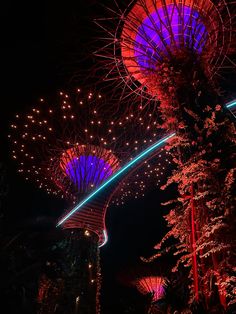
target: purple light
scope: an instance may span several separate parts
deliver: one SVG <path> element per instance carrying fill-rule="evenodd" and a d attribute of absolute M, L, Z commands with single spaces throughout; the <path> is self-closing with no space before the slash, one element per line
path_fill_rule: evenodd
<path fill-rule="evenodd" d="M 166 280 L 164 278 L 155 276 L 151 276 L 147 277 L 144 277 L 137 280 L 136 285 L 139 291 L 144 294 L 149 293 L 153 293 L 153 300 L 154 302 L 157 301 L 163 297 L 165 293 Z"/>
<path fill-rule="evenodd" d="M 200 54 L 206 42 L 207 36 L 207 31 L 202 19 L 197 11 L 185 5 L 177 6 L 170 4 L 165 7 L 160 7 L 146 18 L 139 27 L 135 40 L 134 54 L 137 62 L 142 69 L 155 69 L 158 62 L 160 62 L 163 56 L 181 47 L 186 47 Z"/>
<path fill-rule="evenodd" d="M 93 155 L 83 155 L 78 157 L 75 157 L 69 161 L 66 165 L 65 169 L 66 173 L 77 187 L 78 187 L 80 191 L 88 191 L 91 187 L 95 187 L 102 183 L 106 179 L 112 174 L 112 169 L 110 165 L 102 159 L 97 157 Z"/>

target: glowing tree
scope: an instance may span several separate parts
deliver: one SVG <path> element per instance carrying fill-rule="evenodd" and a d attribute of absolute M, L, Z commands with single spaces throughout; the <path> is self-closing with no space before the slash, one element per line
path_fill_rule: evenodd
<path fill-rule="evenodd" d="M 151 304 L 148 313 L 156 313 L 155 304 L 156 302 L 164 297 L 165 293 L 165 279 L 161 277 L 149 276 L 151 277 L 144 277 L 137 279 L 134 283 L 134 284 L 138 290 L 138 291 L 144 295 L 150 294 L 151 296 Z"/>
<path fill-rule="evenodd" d="M 157 305 L 157 302 L 163 298 L 165 294 L 165 291 L 166 281 L 164 278 L 155 276 L 142 276 L 144 277 L 136 278 L 136 280 L 133 280 L 131 284 L 135 287 L 136 287 L 139 292 L 145 296 L 147 296 L 149 300 L 148 308 L 147 309 L 147 313 L 153 314 L 158 313 L 159 313 L 159 309 Z"/>
<path fill-rule="evenodd" d="M 159 313 L 160 309 L 159 302 L 165 298 L 165 292 L 167 287 L 168 281 L 166 275 L 168 272 L 167 267 L 163 268 L 160 263 L 150 264 L 151 263 L 145 264 L 144 263 L 134 266 L 123 273 L 119 276 L 119 280 L 121 283 L 130 287 L 135 287 L 140 293 L 146 297 L 146 309 L 145 313 Z"/>
<path fill-rule="evenodd" d="M 115 1 L 116 7 L 108 9 L 109 17 L 94 20 L 108 35 L 101 38 L 106 44 L 94 53 L 105 59 L 103 67 L 107 67 L 108 71 L 104 78 L 113 82 L 116 87 L 123 86 L 122 97 L 127 99 L 135 96 L 138 102 L 133 105 L 143 109 L 146 103 L 155 108 L 155 100 L 167 102 L 172 99 L 170 90 L 163 91 L 163 87 L 179 88 L 187 79 L 192 91 L 193 74 L 199 76 L 199 69 L 212 82 L 221 75 L 235 68 L 235 41 L 233 35 L 235 28 L 235 5 L 233 1 L 187 1 L 183 2 L 179 1 L 132 0 L 129 4 Z M 170 87 L 170 78 L 178 83 L 176 87 L 173 81 Z"/>
<path fill-rule="evenodd" d="M 70 200 L 72 204 L 80 202 L 87 195 L 93 191 L 144 148 L 157 141 L 157 124 L 147 125 L 141 121 L 135 124 L 133 115 L 126 116 L 115 122 L 101 112 L 97 112 L 97 106 L 104 101 L 101 95 L 89 93 L 85 95 L 79 89 L 69 95 L 63 92 L 47 101 L 41 100 L 31 111 L 23 115 L 16 115 L 16 120 L 11 126 L 12 132 L 9 136 L 12 146 L 12 156 L 18 163 L 18 172 L 24 175 L 26 180 L 32 180 L 41 188 L 52 194 Z M 100 275 L 98 247 L 104 245 L 107 240 L 107 236 L 105 224 L 105 214 L 110 201 L 121 204 L 128 198 L 143 195 L 145 189 L 148 184 L 158 184 L 165 171 L 164 163 L 169 164 L 169 153 L 157 150 L 159 161 L 146 160 L 142 166 L 127 173 L 125 177 L 102 193 L 89 201 L 78 211 L 63 222 L 63 240 L 58 242 L 54 258 L 46 264 L 44 274 L 41 278 L 38 299 L 41 304 L 39 313 L 54 313 L 55 309 L 61 313 L 70 313 L 74 312 L 89 313 L 99 312 L 99 297 Z"/>
<path fill-rule="evenodd" d="M 177 170 L 167 183 L 177 183 L 180 195 L 176 206 L 166 218 L 171 229 L 163 241 L 172 236 L 178 238 L 181 243 L 177 251 L 180 257 L 179 261 L 190 267 L 193 280 L 193 299 L 198 301 L 203 294 L 207 305 L 211 294 L 210 277 L 214 276 L 219 292 L 220 302 L 224 308 L 235 300 L 232 274 L 233 262 L 229 248 L 235 248 L 235 242 L 230 236 L 234 231 L 235 214 L 234 210 L 235 168 L 235 128 L 231 117 L 225 112 L 220 95 L 219 78 L 235 68 L 235 39 L 234 41 L 236 7 L 234 1 L 184 1 L 133 0 L 123 12 L 118 5 L 116 10 L 110 10 L 118 21 L 118 28 L 112 32 L 109 18 L 96 21 L 111 35 L 104 48 L 95 53 L 108 59 L 107 64 L 109 72 L 106 77 L 117 82 L 118 77 L 122 78 L 123 85 L 122 98 L 133 95 L 140 102 L 134 102 L 129 109 L 142 112 L 145 120 L 148 112 L 159 111 L 162 119 L 162 128 L 166 130 L 174 130 L 177 134 L 175 143 L 172 148 L 174 160 L 177 165 Z M 148 109 L 144 111 L 146 104 Z"/>

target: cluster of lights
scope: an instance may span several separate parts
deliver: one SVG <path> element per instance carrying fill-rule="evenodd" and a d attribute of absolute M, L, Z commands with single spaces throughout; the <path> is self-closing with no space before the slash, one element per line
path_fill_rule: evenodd
<path fill-rule="evenodd" d="M 152 145 L 141 153 L 132 160 L 130 161 L 118 171 L 107 180 L 99 187 L 94 191 L 90 194 L 77 205 L 63 218 L 58 222 L 58 226 L 62 224 L 67 220 L 98 193 L 106 188 L 113 181 L 141 159 L 145 157 L 147 158 L 148 154 L 153 151 L 158 149 L 162 146 L 166 144 L 171 138 L 175 137 L 175 133 L 171 133 L 171 134 L 163 138 L 154 144 Z M 234 101 L 233 101 L 229 103 L 224 106 L 231 111 L 232 110 L 236 108 L 236 102 Z M 124 189 L 124 188 L 120 189 L 123 193 Z M 163 170 L 165 170 L 165 167 L 162 167 Z M 168 159 L 165 160 L 169 163 Z M 159 154 L 159 157 L 161 157 L 161 154 Z M 145 160 L 144 164 L 147 163 Z M 168 153 L 167 151 L 166 154 Z"/>
<path fill-rule="evenodd" d="M 131 156 L 138 156 L 146 148 L 155 144 L 158 138 L 159 130 L 155 121 L 146 124 L 143 118 L 137 120 L 133 113 L 119 119 L 110 119 L 104 118 L 104 112 L 99 110 L 103 97 L 94 93 L 83 94 L 80 89 L 69 94 L 62 92 L 54 99 L 48 101 L 41 99 L 37 105 L 26 114 L 16 115 L 15 120 L 11 125 L 11 131 L 9 138 L 12 145 L 12 157 L 18 161 L 18 172 L 28 180 L 34 181 L 40 189 L 44 189 L 49 194 L 57 195 L 71 200 L 74 204 L 100 187 L 104 183 L 126 169 L 127 164 L 133 165 L 138 159 Z M 136 198 L 143 195 L 150 182 L 153 186 L 160 183 L 160 178 L 164 170 L 156 163 L 150 161 L 132 172 L 126 179 L 122 177 L 112 199 L 106 200 L 104 204 L 87 212 L 84 217 L 81 213 L 66 222 L 75 226 L 88 228 L 85 235 L 89 237 L 90 229 L 99 236 L 99 246 L 104 246 L 108 239 L 104 224 L 104 217 L 108 203 L 115 198 L 117 206 L 129 198 Z M 100 218 L 93 226 L 93 216 L 96 211 Z M 64 228 L 71 228 L 65 224 Z M 87 223 L 82 223 L 84 218 Z M 52 101 L 53 106 L 49 105 Z M 169 158 L 166 154 L 165 159 Z"/>
<path fill-rule="evenodd" d="M 153 188 L 153 186 L 160 187 L 163 182 L 164 182 L 167 175 L 171 170 L 172 160 L 171 153 L 163 148 L 161 148 L 156 156 L 156 158 L 152 158 L 150 161 L 146 161 L 135 171 L 134 178 L 130 184 L 129 178 L 124 179 L 121 183 L 120 191 L 123 193 L 119 193 L 112 199 L 112 203 L 118 206 L 123 205 L 131 196 L 135 199 L 145 196 L 145 191 Z"/>
<path fill-rule="evenodd" d="M 155 121 L 145 124 L 144 119 L 141 118 L 137 121 L 133 114 L 128 114 L 120 120 L 110 120 L 104 119 L 103 114 L 98 112 L 99 104 L 103 101 L 103 97 L 99 94 L 90 92 L 84 96 L 79 88 L 75 93 L 69 94 L 60 91 L 58 98 L 52 100 L 53 107 L 45 99 L 40 99 L 39 104 L 35 106 L 32 110 L 25 115 L 16 115 L 16 121 L 10 125 L 12 130 L 8 137 L 12 144 L 12 158 L 16 160 L 19 165 L 18 172 L 25 176 L 26 180 L 34 180 L 40 189 L 45 189 L 48 194 L 59 195 L 63 198 L 71 198 L 75 203 L 79 196 L 76 195 L 73 183 L 69 183 L 60 166 L 61 156 L 69 149 L 73 149 L 80 146 L 95 145 L 105 149 L 115 155 L 121 166 L 130 160 L 132 156 L 157 140 L 158 136 L 158 127 Z M 137 197 L 143 195 L 146 185 L 146 180 L 151 181 L 150 176 L 155 180 L 153 185 L 160 183 L 159 180 L 162 171 L 158 169 L 158 165 L 151 164 L 150 168 L 146 169 L 144 174 L 144 168 L 122 185 L 122 193 L 115 197 L 121 200 L 115 203 L 119 204 L 128 197 Z M 97 186 L 91 182 L 90 186 L 91 190 Z M 132 179 L 137 183 L 132 185 Z M 130 182 L 130 186 L 126 185 Z"/>
<path fill-rule="evenodd" d="M 25 176 L 26 180 L 34 180 L 39 187 L 45 189 L 48 194 L 61 195 L 62 198 L 73 198 L 75 203 L 79 199 L 75 189 L 71 190 L 73 185 L 65 174 L 65 168 L 61 167 L 61 160 L 65 157 L 68 151 L 82 148 L 91 147 L 91 154 L 97 155 L 97 150 L 106 151 L 117 159 L 120 165 L 120 171 L 118 168 L 109 174 L 113 178 L 119 175 L 128 165 L 132 165 L 138 159 L 130 157 L 136 155 L 146 147 L 151 147 L 156 143 L 158 128 L 156 121 L 145 124 L 143 118 L 135 119 L 133 114 L 126 115 L 122 120 L 105 120 L 99 113 L 97 104 L 103 98 L 90 93 L 86 97 L 78 96 L 82 91 L 77 91 L 76 97 L 61 92 L 58 100 L 59 104 L 52 109 L 45 101 L 41 100 L 38 106 L 25 115 L 16 115 L 16 121 L 11 124 L 12 131 L 9 135 L 12 145 L 12 157 L 18 161 L 19 167 L 18 171 Z M 169 152 L 159 148 L 156 158 L 146 161 L 126 179 L 121 181 L 112 201 L 118 205 L 125 203 L 127 198 L 137 198 L 144 195 L 145 190 L 151 185 L 160 185 L 171 163 L 171 157 Z M 88 185 L 92 195 L 96 195 L 101 186 L 92 182 Z M 236 102 L 232 101 L 225 106 L 232 111 L 236 106 Z M 69 112 L 66 116 L 71 118 L 63 121 L 64 112 Z M 103 231 L 104 244 L 107 240 L 107 234 Z M 104 186 L 111 180 L 104 177 Z M 104 164 L 104 172 L 108 166 Z M 94 162 L 90 162 L 92 168 Z M 76 161 L 80 158 L 78 154 Z"/>

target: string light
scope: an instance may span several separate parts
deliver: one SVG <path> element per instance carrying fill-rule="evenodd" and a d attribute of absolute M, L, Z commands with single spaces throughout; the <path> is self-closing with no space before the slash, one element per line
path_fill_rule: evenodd
<path fill-rule="evenodd" d="M 88 105 L 88 101 L 80 92 L 80 99 L 72 94 L 69 96 L 60 92 L 60 103 L 56 106 L 42 106 L 39 111 L 35 105 L 34 118 L 31 110 L 26 114 L 21 114 L 17 120 L 17 126 L 14 122 L 10 125 L 12 130 L 9 139 L 16 148 L 13 158 L 18 160 L 19 165 L 24 164 L 24 169 L 21 173 L 31 180 L 36 182 L 39 187 L 47 189 L 47 192 L 61 196 L 74 202 L 77 196 L 76 189 L 81 189 L 82 184 L 73 179 L 73 169 L 70 175 L 65 165 L 68 165 L 69 150 L 73 151 L 70 156 L 75 156 L 71 164 L 71 170 L 75 161 L 80 162 L 80 155 L 90 152 L 91 156 L 95 155 L 109 163 L 111 167 L 103 164 L 98 168 L 109 175 L 104 177 L 104 182 L 128 163 L 136 161 L 134 157 L 147 147 L 151 135 L 154 143 L 153 133 L 158 134 L 151 123 L 146 124 L 143 120 L 129 122 L 133 115 L 126 114 L 121 120 L 104 119 L 104 113 L 99 111 L 97 106 L 98 98 L 93 96 Z M 120 177 L 122 183 L 116 191 L 113 198 L 118 198 L 117 203 L 121 204 L 129 198 L 142 196 L 148 187 L 153 187 L 157 181 L 157 174 L 161 175 L 158 166 L 158 155 L 149 164 L 146 172 L 141 164 L 129 177 Z M 96 190 L 102 182 L 98 180 L 99 184 L 95 182 L 89 182 L 86 192 L 88 196 L 92 190 Z M 105 227 L 99 231 L 99 245 L 105 241 Z M 166 163 L 165 168 L 172 163 L 169 154 L 166 158 L 162 159 L 161 163 Z M 92 166 L 97 168 L 99 163 L 95 161 Z M 64 114 L 70 109 L 70 115 Z M 84 106 L 78 104 L 83 100 Z M 34 124 L 28 123 L 34 119 Z M 62 106 L 67 106 L 63 111 Z M 35 170 L 31 172 L 27 172 L 31 169 Z"/>

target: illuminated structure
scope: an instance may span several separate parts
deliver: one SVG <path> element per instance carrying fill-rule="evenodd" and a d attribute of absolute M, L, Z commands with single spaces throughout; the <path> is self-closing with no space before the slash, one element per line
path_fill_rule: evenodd
<path fill-rule="evenodd" d="M 96 189 L 93 191 L 78 204 L 68 213 L 60 220 L 59 221 L 57 225 L 59 226 L 67 223 L 67 220 L 73 219 L 73 215 L 75 214 L 75 217 L 78 210 L 79 210 L 98 194 L 105 190 L 109 185 L 124 173 L 132 167 L 138 163 L 139 163 L 149 155 L 157 150 L 159 150 L 163 145 L 167 144 L 169 140 L 173 138 L 175 135 L 175 133 L 171 133 L 171 134 L 161 139 L 146 149 L 126 164 L 120 169 L 112 175 L 103 183 Z M 160 153 L 158 157 L 161 157 Z M 166 169 L 163 166 L 162 169 Z M 166 161 L 168 161 L 167 158 Z M 163 174 L 163 172 L 160 173 Z M 150 175 L 147 176 L 150 177 Z M 152 169 L 151 172 L 152 174 Z"/>
<path fill-rule="evenodd" d="M 66 221 L 86 204 L 99 193 L 107 188 L 116 178 L 120 176 L 131 167 L 137 163 L 141 160 L 146 157 L 152 152 L 159 149 L 164 145 L 166 145 L 170 139 L 175 137 L 176 134 L 174 132 L 164 137 L 149 147 L 133 159 L 112 175 L 102 184 L 96 189 L 93 191 L 87 196 L 68 213 L 63 218 L 59 220 L 58 225 L 59 226 L 66 222 Z M 236 101 L 234 100 L 225 105 L 225 108 L 229 110 L 232 114 L 233 115 L 236 108 Z M 157 165 L 161 166 L 161 162 Z M 161 155 L 158 156 L 161 157 Z M 163 174 L 162 171 L 161 174 Z"/>
<path fill-rule="evenodd" d="M 162 100 L 163 91 L 160 85 L 169 73 L 162 73 L 170 67 L 181 82 L 186 74 L 188 80 L 192 81 L 192 72 L 200 66 L 206 77 L 212 81 L 223 73 L 235 67 L 235 41 L 233 35 L 236 23 L 234 2 L 229 0 L 216 2 L 211 0 L 203 1 L 198 0 L 181 2 L 182 1 L 132 0 L 129 4 L 125 3 L 126 9 L 122 9 L 122 4 L 108 11 L 114 13 L 114 20 L 119 22 L 115 30 L 110 23 L 111 17 L 98 19 L 95 22 L 107 32 L 104 48 L 97 50 L 95 54 L 108 60 L 106 64 L 109 72 L 104 79 L 113 80 L 117 85 L 117 80 L 122 79 L 124 90 L 122 94 L 125 98 L 133 96 L 137 99 L 140 109 L 143 109 L 148 102 L 153 108 L 154 104 L 151 100 Z M 141 99 L 135 95 L 142 95 Z M 184 71 L 188 68 L 188 74 Z"/>
<path fill-rule="evenodd" d="M 96 108 L 103 100 L 101 95 L 91 93 L 84 95 L 78 90 L 69 95 L 62 92 L 56 97 L 47 102 L 42 99 L 27 115 L 16 115 L 16 120 L 11 126 L 12 132 L 9 136 L 12 146 L 12 157 L 17 161 L 19 166 L 18 171 L 25 176 L 26 180 L 32 180 L 41 188 L 52 194 L 57 195 L 79 204 L 95 190 L 112 178 L 119 175 L 127 168 L 125 178 L 115 182 L 103 193 L 92 198 L 72 215 L 65 214 L 58 224 L 63 227 L 64 237 L 58 245 L 60 253 L 59 262 L 49 262 L 50 276 L 42 276 L 41 285 L 39 292 L 39 300 L 42 305 L 39 313 L 51 313 L 56 306 L 62 310 L 66 308 L 68 313 L 79 310 L 85 313 L 92 313 L 99 312 L 98 294 L 99 290 L 99 276 L 98 247 L 104 245 L 107 240 L 105 221 L 106 209 L 112 199 L 116 203 L 122 204 L 126 198 L 142 196 L 148 183 L 154 183 L 159 184 L 165 169 L 164 163 L 169 164 L 169 153 L 159 149 L 170 137 L 159 143 L 157 139 L 157 128 L 155 124 L 148 126 L 142 121 L 135 125 L 133 114 L 115 122 L 98 112 Z M 155 161 L 142 159 L 147 152 L 151 155 L 158 153 L 158 157 Z M 140 159 L 142 166 L 137 169 L 127 170 Z M 148 147 L 146 153 L 139 153 Z"/>
<path fill-rule="evenodd" d="M 134 266 L 134 265 L 129 269 L 122 273 L 118 276 L 118 280 L 123 284 L 127 286 L 136 288 L 145 298 L 144 298 L 146 309 L 145 313 L 155 314 L 156 313 L 160 313 L 159 301 L 165 298 L 167 285 L 168 284 L 167 275 L 169 270 L 167 264 L 163 269 L 163 265 L 159 263 L 149 264 L 145 263 L 141 264 Z"/>
<path fill-rule="evenodd" d="M 165 281 L 163 278 L 154 276 L 152 277 L 143 277 L 138 279 L 136 283 L 136 286 L 140 293 L 144 294 L 151 293 L 153 297 L 152 298 L 153 302 L 154 302 L 160 299 L 164 296 L 165 290 Z"/>
<path fill-rule="evenodd" d="M 163 298 L 165 294 L 165 289 L 166 281 L 164 278 L 155 276 L 146 276 L 148 277 L 143 277 L 136 280 L 133 284 L 138 290 L 141 294 L 146 295 L 150 294 L 151 298 L 150 306 L 148 312 L 148 313 L 152 314 L 159 313 L 158 309 L 156 307 L 156 302 Z"/>
<path fill-rule="evenodd" d="M 114 79 L 115 84 L 123 87 L 121 98 L 130 97 L 130 107 L 125 103 L 129 111 L 133 111 L 147 119 L 147 114 L 155 112 L 154 121 L 157 115 L 157 109 L 162 120 L 162 128 L 169 132 L 174 131 L 177 135 L 177 151 L 173 152 L 176 161 L 179 160 L 179 170 L 183 169 L 192 156 L 198 153 L 199 146 L 208 144 L 209 138 L 206 130 L 212 126 L 202 122 L 212 119 L 210 112 L 217 110 L 217 121 L 221 121 L 221 125 L 230 126 L 230 118 L 221 114 L 226 110 L 220 105 L 222 101 L 219 95 L 219 84 L 221 76 L 236 67 L 235 56 L 235 39 L 233 35 L 236 28 L 235 2 L 231 1 L 202 1 L 198 0 L 186 1 L 132 0 L 124 11 L 119 7 L 109 11 L 114 13 L 114 18 L 119 21 L 116 30 L 112 30 L 110 20 L 105 18 L 96 21 L 108 34 L 104 48 L 96 51 L 97 55 L 107 59 L 108 74 L 104 77 L 110 80 Z M 192 269 L 195 299 L 199 300 L 199 282 L 198 259 L 196 249 L 196 245 L 200 233 L 196 228 L 197 217 L 200 213 L 202 206 L 198 208 L 194 199 L 196 191 L 203 190 L 203 182 L 196 183 L 191 177 L 186 176 L 184 194 L 189 201 L 191 217 L 190 221 L 191 239 L 185 238 L 189 251 L 193 254 L 192 263 Z M 217 146 L 219 151 L 224 147 L 231 147 L 230 139 L 232 135 L 225 136 L 225 144 L 218 134 Z M 222 287 L 219 291 L 221 305 L 226 306 L 226 292 Z M 206 226 L 209 217 L 201 219 L 200 231 L 205 224 Z M 226 156 L 220 156 L 224 165 L 230 164 Z M 181 238 L 181 232 L 178 228 L 178 237 Z M 116 83 L 120 76 L 122 83 Z M 217 262 L 214 267 L 217 273 Z M 195 170 L 200 172 L 200 166 Z M 216 278 L 218 282 L 223 279 Z M 139 100 L 135 103 L 133 99 Z M 229 127 L 227 132 L 231 132 Z M 184 224 L 180 224 L 184 229 Z M 205 270 L 201 272 L 205 274 Z"/>

